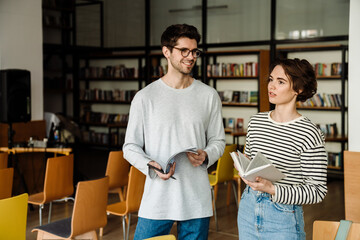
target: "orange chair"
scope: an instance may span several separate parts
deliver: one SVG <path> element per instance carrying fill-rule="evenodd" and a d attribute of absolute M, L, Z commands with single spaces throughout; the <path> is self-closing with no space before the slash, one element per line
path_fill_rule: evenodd
<path fill-rule="evenodd" d="M 7 168 L 8 164 L 8 153 L 6 152 L 0 152 L 0 169 Z"/>
<path fill-rule="evenodd" d="M 98 240 L 96 230 L 99 228 L 104 227 L 107 223 L 106 207 L 108 198 L 108 191 L 109 177 L 104 177 L 100 179 L 80 182 L 78 182 L 72 215 L 72 217 L 34 228 L 31 232 L 38 231 L 37 240 L 48 239 L 85 239 Z"/>
<path fill-rule="evenodd" d="M 69 154 L 71 155 L 51 158 L 47 160 L 46 170 L 44 184 L 43 192 L 37 193 L 29 196 L 28 203 L 40 206 L 39 207 L 39 217 L 40 227 L 42 224 L 42 210 L 45 203 L 50 203 L 49 209 L 48 220 L 49 224 L 51 220 L 52 201 L 62 199 L 68 197 L 72 195 L 74 191 L 73 180 L 73 164 L 74 160 L 73 158 L 73 154 Z"/>
<path fill-rule="evenodd" d="M 130 165 L 128 161 L 124 159 L 122 151 L 111 151 L 109 154 L 105 176 L 109 176 L 109 192 L 112 193 L 118 193 L 120 201 L 124 201 L 125 200 L 125 196 L 126 188 L 128 184 L 128 180 L 130 168 Z"/>
<path fill-rule="evenodd" d="M 1 215 L 0 220 L 0 239 L 9 240 L 7 239 L 25 240 L 26 238 L 27 211 L 28 203 L 27 205 L 28 195 L 29 194 L 25 193 L 20 195 L 0 200 L 0 211 Z"/>
<path fill-rule="evenodd" d="M 313 240 L 324 240 L 335 239 L 338 230 L 340 225 L 340 222 L 336 221 L 323 221 L 315 220 L 313 224 Z M 346 239 L 349 240 L 359 240 L 360 238 L 360 223 L 352 223 L 350 228 Z"/>
<path fill-rule="evenodd" d="M 129 179 L 127 189 L 126 200 L 121 202 L 114 203 L 107 206 L 107 213 L 119 216 L 122 216 L 123 233 L 124 239 L 129 239 L 129 232 L 131 216 L 131 213 L 138 211 L 141 202 L 146 176 L 142 174 L 139 170 L 132 166 L 130 169 Z M 126 229 L 126 218 L 128 219 L 127 230 Z"/>
<path fill-rule="evenodd" d="M 3 168 L 5 169 L 0 169 L 0 199 L 3 199 L 8 198 L 12 196 L 12 191 L 13 181 L 14 169 L 12 168 Z"/>
<path fill-rule="evenodd" d="M 232 184 L 234 190 L 235 198 L 236 200 L 236 190 L 233 181 L 234 170 L 233 161 L 231 157 L 230 152 L 236 151 L 238 145 L 234 144 L 233 144 L 231 145 L 226 146 L 223 155 L 219 159 L 217 163 L 217 168 L 215 172 L 211 174 L 208 175 L 211 188 L 212 192 L 213 204 L 215 221 L 216 223 L 216 230 L 218 230 L 217 216 L 216 211 L 216 203 L 218 187 L 218 184 L 221 183 L 227 182 L 228 184 Z"/>
<path fill-rule="evenodd" d="M 124 201 L 125 200 L 125 196 L 126 188 L 128 184 L 130 165 L 128 161 L 124 159 L 123 155 L 123 151 L 111 151 L 109 154 L 106 171 L 105 176 L 109 176 L 109 193 L 118 193 L 120 201 Z M 99 237 L 103 235 L 103 229 L 100 229 Z"/>
<path fill-rule="evenodd" d="M 344 151 L 344 184 L 345 206 L 345 219 L 350 220 L 356 222 L 360 222 L 360 206 L 359 202 L 360 196 L 360 184 L 359 186 L 360 177 L 359 173 L 360 169 L 360 152 Z"/>

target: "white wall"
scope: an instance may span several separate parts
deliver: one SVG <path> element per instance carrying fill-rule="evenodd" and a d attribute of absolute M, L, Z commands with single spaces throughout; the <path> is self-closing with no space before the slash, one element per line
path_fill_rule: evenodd
<path fill-rule="evenodd" d="M 43 81 L 42 30 L 42 15 L 41 0 L 0 0 L 0 69 L 8 69 L 12 68 L 23 69 L 28 69 L 31 73 L 31 96 L 32 120 L 38 120 L 43 119 Z"/>
<path fill-rule="evenodd" d="M 360 70 L 359 66 L 360 60 L 360 30 L 359 26 L 360 20 L 360 0 L 350 0 L 350 10 L 349 33 L 349 104 L 348 108 L 349 116 L 349 151 L 360 151 L 360 106 L 359 104 L 360 100 L 360 96 L 359 92 L 360 88 L 360 83 L 359 79 L 360 75 Z"/>

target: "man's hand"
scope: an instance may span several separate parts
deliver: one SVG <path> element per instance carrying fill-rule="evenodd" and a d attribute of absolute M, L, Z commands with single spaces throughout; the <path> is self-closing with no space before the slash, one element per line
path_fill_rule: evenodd
<path fill-rule="evenodd" d="M 207 153 L 201 149 L 198 149 L 197 152 L 198 154 L 193 153 L 189 152 L 186 153 L 188 158 L 190 162 L 194 167 L 198 167 L 198 166 L 202 165 L 205 160 L 207 156 Z"/>
<path fill-rule="evenodd" d="M 168 180 L 175 172 L 176 163 L 174 162 L 171 166 L 169 172 L 166 174 L 159 172 L 161 171 L 154 170 L 159 177 L 164 180 Z M 160 165 L 156 162 L 155 161 L 151 161 L 147 164 L 149 164 L 159 169 L 162 169 Z"/>
<path fill-rule="evenodd" d="M 255 182 L 252 182 L 247 180 L 243 178 L 242 179 L 245 183 L 251 187 L 254 191 L 260 191 L 268 193 L 272 195 L 276 194 L 275 193 L 275 188 L 271 181 L 265 179 L 260 177 L 257 177 Z"/>

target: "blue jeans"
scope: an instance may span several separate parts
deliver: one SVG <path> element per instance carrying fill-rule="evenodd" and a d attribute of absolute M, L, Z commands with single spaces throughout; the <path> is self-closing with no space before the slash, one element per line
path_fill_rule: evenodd
<path fill-rule="evenodd" d="M 182 221 L 177 221 L 177 240 L 207 240 L 208 236 L 209 224 L 210 218 L 209 217 L 205 218 L 193 219 Z M 156 236 L 166 235 L 170 233 L 172 227 L 175 221 L 173 220 L 155 220 L 143 218 L 139 217 L 135 231 L 134 240 L 140 240 Z"/>
<path fill-rule="evenodd" d="M 287 239 L 296 240 L 305 240 L 304 223 L 302 206 L 276 203 L 271 201 L 270 194 L 252 190 L 249 186 L 246 186 L 240 202 L 238 214 L 238 223 L 239 239 L 242 240 L 264 239 L 289 240 Z"/>

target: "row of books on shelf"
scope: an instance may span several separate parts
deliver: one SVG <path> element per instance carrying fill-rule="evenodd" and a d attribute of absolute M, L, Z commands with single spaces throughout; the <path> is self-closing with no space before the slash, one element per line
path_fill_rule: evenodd
<path fill-rule="evenodd" d="M 163 66 L 164 65 L 156 65 L 158 66 L 153 66 L 150 71 L 151 71 L 150 74 L 153 77 L 160 77 L 166 74 L 167 72 L 167 65 Z M 144 70 L 145 72 L 145 69 Z"/>
<path fill-rule="evenodd" d="M 66 79 L 59 77 L 51 77 L 53 78 L 48 77 L 44 77 L 44 88 L 53 89 L 73 89 L 73 82 L 72 78 L 66 78 Z"/>
<path fill-rule="evenodd" d="M 214 76 L 217 77 L 236 77 L 249 76 L 254 77 L 258 76 L 258 63 L 256 62 L 248 62 L 244 63 L 222 63 L 208 64 L 207 67 L 207 76 L 210 77 Z"/>
<path fill-rule="evenodd" d="M 327 152 L 328 158 L 328 166 L 335 167 L 342 167 L 342 153 L 340 152 Z"/>
<path fill-rule="evenodd" d="M 80 92 L 80 100 L 97 101 L 112 101 L 127 102 L 131 102 L 137 92 L 137 90 L 122 90 L 118 89 L 110 90 L 104 90 L 97 88 L 93 88 L 95 89 L 81 89 Z"/>
<path fill-rule="evenodd" d="M 242 118 L 236 118 L 231 117 L 227 118 L 223 118 L 223 122 L 224 128 L 236 129 L 240 131 L 244 131 L 244 119 Z"/>
<path fill-rule="evenodd" d="M 99 79 L 104 78 L 124 78 L 122 79 L 131 78 L 137 78 L 139 77 L 139 73 L 137 68 L 133 67 L 126 67 L 125 65 L 121 64 L 120 65 L 101 67 L 94 67 L 96 66 L 88 67 L 84 67 L 80 68 L 79 77 L 83 79 L 91 78 L 95 78 Z"/>
<path fill-rule="evenodd" d="M 56 8 L 63 8 L 72 9 L 74 5 L 74 1 L 70 0 L 44 0 L 42 1 L 43 7 Z"/>
<path fill-rule="evenodd" d="M 128 122 L 129 114 L 125 114 L 107 113 L 101 112 L 85 111 L 82 117 L 81 118 L 83 122 L 88 123 L 100 123 L 104 124 L 115 123 L 122 123 L 126 124 Z"/>
<path fill-rule="evenodd" d="M 338 134 L 337 124 L 335 123 L 331 123 L 327 124 L 317 124 L 318 127 L 325 136 L 337 136 Z"/>
<path fill-rule="evenodd" d="M 341 75 L 342 71 L 342 64 L 340 63 L 317 63 L 313 65 L 315 70 L 316 76 L 336 76 Z"/>
<path fill-rule="evenodd" d="M 308 99 L 304 102 L 297 102 L 297 106 L 300 107 L 341 107 L 342 105 L 341 94 L 336 94 L 316 93 L 312 98 Z"/>
<path fill-rule="evenodd" d="M 43 17 L 43 26 L 50 27 L 55 27 L 70 28 L 72 27 L 68 17 L 58 16 L 51 14 L 44 14 Z"/>
<path fill-rule="evenodd" d="M 118 133 L 114 132 L 110 133 L 106 133 L 96 132 L 91 130 L 89 131 L 82 131 L 82 141 L 85 143 L 89 143 L 103 145 L 121 146 L 124 144 L 125 136 L 125 132 L 120 132 Z"/>
<path fill-rule="evenodd" d="M 242 103 L 257 103 L 258 101 L 258 91 L 240 91 L 226 90 L 224 91 L 218 91 L 221 101 L 225 102 Z"/>
<path fill-rule="evenodd" d="M 164 76 L 167 72 L 167 65 L 156 65 L 158 66 L 153 66 L 151 69 L 150 75 L 154 78 Z M 201 66 L 195 65 L 192 70 L 191 74 L 194 78 L 195 77 L 201 76 Z M 146 71 L 144 68 L 144 72 Z"/>

